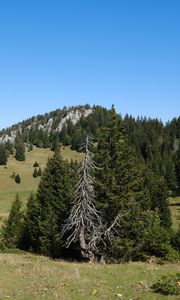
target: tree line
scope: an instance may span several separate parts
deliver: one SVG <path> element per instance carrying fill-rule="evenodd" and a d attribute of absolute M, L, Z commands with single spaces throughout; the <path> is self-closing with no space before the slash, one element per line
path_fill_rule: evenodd
<path fill-rule="evenodd" d="M 21 123 L 21 130 L 18 130 L 19 127 L 13 127 L 13 130 L 17 129 L 15 143 L 13 144 L 8 141 L 5 143 L 0 145 L 0 164 L 7 164 L 8 155 L 13 154 L 17 160 L 25 160 L 25 148 L 31 151 L 34 145 L 38 147 L 50 147 L 53 151 L 60 142 L 65 146 L 69 145 L 74 150 L 79 151 L 84 140 L 87 135 L 93 136 L 96 143 L 98 141 L 101 128 L 108 126 L 109 120 L 111 115 L 111 111 L 99 106 L 94 106 L 92 109 L 92 113 L 85 117 L 82 116 L 79 121 L 74 125 L 70 119 L 63 125 L 61 132 L 55 130 L 60 122 L 67 114 L 71 109 L 64 108 L 51 113 L 41 116 L 34 117 Z M 129 146 L 133 148 L 137 155 L 155 174 L 163 179 L 170 195 L 180 194 L 180 117 L 176 118 L 164 125 L 160 120 L 148 118 L 134 118 L 131 116 L 127 115 L 123 118 L 119 116 L 124 123 L 124 128 L 127 138 Z M 53 125 L 50 132 L 47 130 L 40 127 L 39 126 L 47 123 L 51 118 L 53 118 Z M 73 108 L 81 110 L 91 108 L 87 105 L 82 107 Z M 1 132 L 1 135 L 8 132 L 9 128 L 5 131 Z M 35 126 L 33 121 L 39 121 Z"/>

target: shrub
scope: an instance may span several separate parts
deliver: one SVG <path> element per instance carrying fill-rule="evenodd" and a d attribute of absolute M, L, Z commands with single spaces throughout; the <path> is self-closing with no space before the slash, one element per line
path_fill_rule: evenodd
<path fill-rule="evenodd" d="M 163 276 L 159 279 L 157 283 L 153 284 L 151 288 L 155 291 L 153 292 L 159 293 L 165 295 L 179 295 L 180 293 L 180 273 L 176 273 L 175 275 L 171 275 Z"/>
<path fill-rule="evenodd" d="M 12 172 L 12 175 L 9 177 L 14 180 L 15 180 L 16 175 L 15 172 Z"/>

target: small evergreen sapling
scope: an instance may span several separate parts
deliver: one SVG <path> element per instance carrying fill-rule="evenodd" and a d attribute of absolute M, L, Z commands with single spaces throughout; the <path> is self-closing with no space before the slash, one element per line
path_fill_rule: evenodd
<path fill-rule="evenodd" d="M 42 175 L 42 171 L 41 167 L 39 167 L 38 172 L 38 176 L 41 177 Z"/>
<path fill-rule="evenodd" d="M 2 144 L 0 144 L 0 165 L 6 165 L 7 163 L 7 152 L 5 146 Z"/>
<path fill-rule="evenodd" d="M 33 172 L 33 177 L 36 178 L 38 177 L 38 172 L 36 167 Z"/>
<path fill-rule="evenodd" d="M 15 177 L 15 182 L 18 184 L 20 184 L 21 180 L 20 175 L 18 173 Z"/>

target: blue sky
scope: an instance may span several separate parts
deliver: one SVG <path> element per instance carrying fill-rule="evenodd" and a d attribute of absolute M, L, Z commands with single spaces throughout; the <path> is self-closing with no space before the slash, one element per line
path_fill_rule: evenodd
<path fill-rule="evenodd" d="M 140 115 L 161 118 L 164 122 L 180 114 L 180 0 L 174 0 L 25 0 L 0 0 L 0 101 L 1 105 L 0 114 L 0 128 L 5 127 L 31 116 L 66 106 L 84 104 L 97 104 L 110 107 L 112 103 L 116 106 L 117 111 L 123 115 L 128 112 L 134 116 Z"/>

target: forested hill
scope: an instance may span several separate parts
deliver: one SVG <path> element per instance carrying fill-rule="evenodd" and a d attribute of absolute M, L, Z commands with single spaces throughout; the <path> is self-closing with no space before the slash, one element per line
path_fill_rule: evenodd
<path fill-rule="evenodd" d="M 106 127 L 109 121 L 109 110 L 99 106 L 92 106 L 86 105 L 81 106 L 59 109 L 43 115 L 36 116 L 14 125 L 11 127 L 0 131 L 0 142 L 2 143 L 0 151 L 4 146 L 7 152 L 13 153 L 13 148 L 17 142 L 20 143 L 20 141 L 28 147 L 36 146 L 46 148 L 50 147 L 53 149 L 58 142 L 64 145 L 71 145 L 72 149 L 79 149 L 85 136 L 89 133 L 97 142 L 98 136 L 99 128 Z M 124 118 L 124 126 L 129 143 L 135 150 L 140 160 L 146 163 L 151 171 L 164 180 L 168 188 L 171 193 L 179 193 L 180 187 L 180 118 L 175 118 L 165 125 L 157 119 L 137 118 L 127 115 Z"/>

